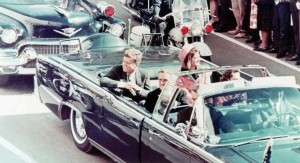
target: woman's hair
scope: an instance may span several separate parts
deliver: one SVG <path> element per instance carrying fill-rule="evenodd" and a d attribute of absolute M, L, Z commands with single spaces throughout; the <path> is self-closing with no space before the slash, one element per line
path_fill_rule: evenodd
<path fill-rule="evenodd" d="M 137 49 L 132 48 L 130 49 L 125 50 L 124 55 L 123 53 L 124 57 L 127 57 L 133 59 L 136 63 L 138 66 L 141 62 L 142 58 L 143 55 L 142 55 L 141 51 L 140 51 Z"/>
<path fill-rule="evenodd" d="M 240 71 L 236 69 L 231 69 L 233 70 L 228 70 L 224 71 L 223 75 L 220 77 L 220 81 L 231 81 L 229 80 L 233 77 L 233 73 L 236 73 Z"/>
<path fill-rule="evenodd" d="M 182 63 L 182 67 L 186 69 L 188 69 L 188 64 L 187 66 L 189 59 L 189 58 L 193 58 L 195 54 L 195 53 L 199 52 L 194 48 L 190 50 L 184 59 Z"/>

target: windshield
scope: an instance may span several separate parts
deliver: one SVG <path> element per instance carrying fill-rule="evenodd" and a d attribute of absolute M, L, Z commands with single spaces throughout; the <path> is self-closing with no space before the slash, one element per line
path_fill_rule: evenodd
<path fill-rule="evenodd" d="M 205 109 L 209 111 L 214 132 L 215 135 L 220 138 L 219 144 L 238 143 L 245 141 L 267 137 L 279 137 L 285 135 L 291 136 L 299 132 L 300 118 L 300 93 L 298 88 L 290 87 L 272 87 L 270 88 L 261 88 L 245 90 L 234 91 L 212 95 L 205 98 Z"/>
<path fill-rule="evenodd" d="M 186 23 L 195 21 L 199 20 L 206 24 L 209 18 L 208 8 L 207 3 L 207 1 L 203 0 L 174 0 L 173 5 L 173 15 L 175 23 L 176 24 L 181 23 Z"/>
<path fill-rule="evenodd" d="M 0 3 L 3 4 L 11 4 L 20 5 L 35 4 L 43 4 L 54 5 L 58 5 L 59 7 L 60 2 L 61 4 L 63 0 L 8 0 L 10 1 L 6 0 L 0 0 Z"/>

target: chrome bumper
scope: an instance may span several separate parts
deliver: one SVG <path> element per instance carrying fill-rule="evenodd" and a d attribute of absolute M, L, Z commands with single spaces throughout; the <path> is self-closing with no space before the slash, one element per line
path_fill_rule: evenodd
<path fill-rule="evenodd" d="M 19 58 L 17 58 L 18 53 L 17 50 L 13 49 L 0 49 L 0 75 L 15 75 L 13 74 L 28 75 L 35 74 L 35 68 L 33 67 L 22 67 L 25 65 L 32 62 L 32 61 L 26 63 L 22 63 Z"/>
<path fill-rule="evenodd" d="M 35 66 L 36 60 L 32 58 L 32 59 L 24 61 L 23 62 L 20 58 L 25 54 L 19 49 L 26 49 L 22 47 L 29 47 L 33 48 L 36 52 L 37 55 L 41 55 L 45 56 L 52 55 L 56 55 L 62 53 L 74 53 L 80 50 L 80 43 L 79 39 L 61 40 L 63 41 L 55 40 L 56 39 L 50 40 L 40 39 L 38 40 L 24 40 L 18 44 L 16 49 L 1 49 L 0 47 L 0 74 L 5 74 L 9 75 L 18 74 L 34 74 L 35 72 Z M 81 39 L 84 38 L 83 36 Z"/>

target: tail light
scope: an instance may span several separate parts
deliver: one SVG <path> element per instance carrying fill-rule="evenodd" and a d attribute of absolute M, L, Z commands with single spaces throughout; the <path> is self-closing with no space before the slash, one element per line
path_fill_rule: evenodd
<path fill-rule="evenodd" d="M 184 35 L 188 33 L 189 32 L 189 28 L 185 26 L 184 25 L 181 29 L 182 34 Z"/>
<path fill-rule="evenodd" d="M 115 10 L 113 6 L 107 6 L 104 11 L 104 15 L 108 17 L 110 17 L 114 15 Z"/>
<path fill-rule="evenodd" d="M 205 27 L 205 32 L 207 33 L 211 33 L 213 29 L 213 26 L 210 24 L 206 24 Z"/>

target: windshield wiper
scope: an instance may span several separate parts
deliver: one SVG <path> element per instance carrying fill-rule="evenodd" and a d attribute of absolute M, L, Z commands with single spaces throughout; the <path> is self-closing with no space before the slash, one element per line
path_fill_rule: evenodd
<path fill-rule="evenodd" d="M 257 142 L 267 140 L 273 139 L 284 138 L 289 137 L 289 135 L 280 135 L 278 136 L 268 136 L 260 138 L 254 139 L 247 141 L 239 143 L 234 144 L 233 146 L 235 146 L 235 147 L 244 145 L 249 144 L 255 142 Z"/>

